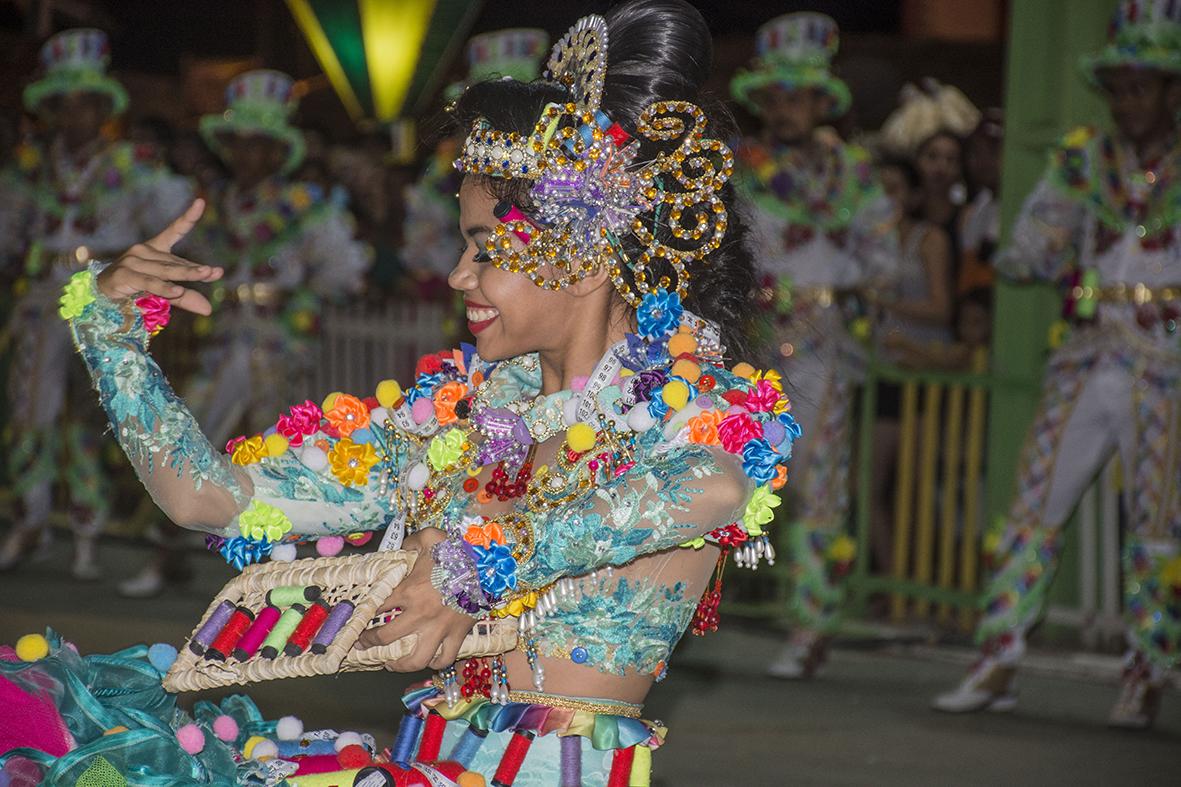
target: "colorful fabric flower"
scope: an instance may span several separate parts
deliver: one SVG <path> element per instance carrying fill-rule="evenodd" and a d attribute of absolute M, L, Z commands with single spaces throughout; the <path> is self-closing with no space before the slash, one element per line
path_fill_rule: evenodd
<path fill-rule="evenodd" d="M 659 369 L 644 369 L 631 377 L 631 391 L 636 401 L 644 401 L 654 399 L 653 391 L 662 387 L 668 379 L 667 373 Z"/>
<path fill-rule="evenodd" d="M 781 505 L 781 498 L 772 492 L 766 484 L 756 488 L 745 508 L 742 520 L 743 527 L 751 537 L 758 537 L 764 533 L 762 526 L 771 522 L 774 518 L 774 509 Z"/>
<path fill-rule="evenodd" d="M 342 437 L 348 437 L 357 429 L 368 427 L 370 420 L 369 411 L 361 400 L 354 396 L 347 394 L 340 394 L 336 398 L 331 409 L 324 414 L 329 423 L 339 432 Z"/>
<path fill-rule="evenodd" d="M 240 442 L 233 448 L 231 460 L 234 464 L 245 466 L 259 462 L 268 455 L 264 439 L 261 435 L 255 435 Z"/>
<path fill-rule="evenodd" d="M 243 537 L 255 540 L 266 540 L 272 542 L 277 542 L 292 529 L 292 523 L 285 513 L 277 507 L 258 500 L 253 500 L 249 506 L 239 517 L 239 529 Z"/>
<path fill-rule="evenodd" d="M 747 442 L 742 451 L 742 464 L 744 472 L 751 478 L 761 485 L 773 479 L 776 474 L 775 467 L 784 458 L 774 450 L 766 440 L 760 437 Z"/>
<path fill-rule="evenodd" d="M 746 405 L 752 412 L 772 412 L 783 396 L 768 379 L 761 379 L 756 382 L 751 390 L 747 392 Z"/>
<path fill-rule="evenodd" d="M 331 470 L 337 479 L 345 486 L 367 486 L 369 471 L 379 460 L 372 444 L 358 444 L 347 438 L 341 438 L 328 454 Z"/>
<path fill-rule="evenodd" d="M 442 427 L 458 421 L 455 410 L 456 404 L 466 395 L 468 388 L 462 383 L 454 381 L 443 384 L 435 392 L 433 402 L 437 421 Z"/>
<path fill-rule="evenodd" d="M 247 439 L 243 434 L 229 439 L 226 444 L 225 448 L 226 454 L 232 454 L 237 446 L 245 441 Z"/>
<path fill-rule="evenodd" d="M 443 368 L 442 360 L 439 355 L 435 353 L 431 353 L 421 357 L 416 364 L 415 371 L 415 375 L 416 379 L 424 375 L 433 375 L 439 373 Z"/>
<path fill-rule="evenodd" d="M 720 444 L 718 432 L 718 427 L 725 415 L 721 410 L 715 409 L 703 411 L 700 415 L 690 418 L 688 422 L 689 432 L 688 438 L 690 442 L 705 445 L 716 445 Z"/>
<path fill-rule="evenodd" d="M 276 425 L 277 431 L 285 437 L 293 447 L 301 446 L 305 438 L 315 433 L 320 427 L 322 412 L 319 406 L 310 400 L 306 400 L 304 403 L 291 406 L 288 414 L 280 416 Z"/>
<path fill-rule="evenodd" d="M 475 546 L 487 548 L 494 544 L 505 544 L 505 539 L 503 530 L 498 522 L 493 520 L 479 524 L 473 524 L 468 527 L 463 537 L 466 542 Z"/>
<path fill-rule="evenodd" d="M 782 377 L 780 373 L 772 368 L 764 371 L 758 371 L 751 377 L 750 381 L 755 384 L 765 380 L 778 392 L 782 393 L 783 389 L 782 384 Z"/>
<path fill-rule="evenodd" d="M 228 564 L 240 571 L 248 565 L 260 561 L 271 553 L 273 546 L 267 539 L 257 540 L 236 536 L 224 541 L 218 551 Z"/>
<path fill-rule="evenodd" d="M 85 307 L 95 300 L 92 288 L 93 275 L 88 269 L 74 274 L 66 284 L 59 299 L 59 315 L 66 320 L 71 320 L 80 317 Z"/>
<path fill-rule="evenodd" d="M 658 289 L 644 296 L 637 310 L 637 325 L 640 335 L 649 339 L 658 339 L 669 335 L 675 331 L 680 323 L 683 309 L 679 296 L 662 289 Z"/>
<path fill-rule="evenodd" d="M 636 372 L 662 365 L 668 360 L 667 343 L 662 341 L 649 341 L 634 333 L 625 334 L 625 346 L 614 351 L 623 366 L 631 371 Z"/>
<path fill-rule="evenodd" d="M 803 433 L 803 429 L 789 412 L 785 412 L 778 415 L 777 419 L 784 427 L 787 435 L 793 442 L 801 437 Z"/>
<path fill-rule="evenodd" d="M 467 439 L 465 432 L 460 429 L 452 429 L 446 432 L 436 436 L 429 445 L 427 455 L 432 468 L 437 471 L 441 471 L 447 467 L 455 465 L 462 456 Z"/>
<path fill-rule="evenodd" d="M 166 327 L 170 320 L 171 303 L 166 299 L 157 295 L 149 294 L 136 299 L 134 303 L 141 313 L 145 329 L 149 334 L 154 335 Z"/>
<path fill-rule="evenodd" d="M 477 573 L 481 589 L 491 598 L 498 599 L 510 590 L 515 590 L 517 586 L 517 563 L 509 547 L 501 544 L 493 544 L 487 547 L 475 546 L 471 547 L 476 555 Z"/>
<path fill-rule="evenodd" d="M 721 444 L 726 451 L 736 454 L 742 453 L 747 442 L 762 437 L 762 425 L 745 413 L 735 413 L 725 416 L 718 426 L 718 434 Z"/>

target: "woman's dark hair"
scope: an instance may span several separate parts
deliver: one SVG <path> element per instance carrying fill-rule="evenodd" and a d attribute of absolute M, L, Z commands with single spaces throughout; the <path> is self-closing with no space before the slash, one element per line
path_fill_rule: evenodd
<path fill-rule="evenodd" d="M 733 118 L 721 103 L 698 95 L 712 65 L 712 38 L 701 14 L 684 0 L 631 0 L 615 7 L 605 15 L 608 29 L 608 56 L 601 109 L 634 138 L 640 114 L 652 103 L 665 100 L 689 100 L 702 108 L 709 119 L 706 136 L 726 141 L 735 137 Z M 746 244 L 746 226 L 729 183 L 718 193 L 728 210 L 728 227 L 721 246 L 692 267 L 685 305 L 696 314 L 720 325 L 722 338 L 732 356 L 746 354 L 754 326 L 752 303 L 756 280 L 753 263 Z M 527 83 L 504 79 L 477 83 L 468 88 L 452 110 L 458 133 L 465 136 L 476 119 L 483 117 L 496 129 L 529 135 L 546 103 L 570 101 L 567 89 L 558 83 L 541 80 Z M 531 180 L 486 177 L 483 184 L 496 199 L 508 199 L 528 214 L 534 207 L 530 198 Z M 642 140 L 638 160 L 649 160 L 677 144 Z M 674 276 L 671 267 L 661 259 L 650 266 L 649 281 L 656 281 L 663 275 Z M 630 233 L 620 241 L 629 258 L 636 258 L 643 249 Z"/>
<path fill-rule="evenodd" d="M 906 158 L 898 156 L 888 156 L 879 160 L 877 164 L 878 170 L 892 169 L 898 171 L 903 177 L 908 187 L 913 190 L 922 186 L 921 176 L 913 162 Z"/>

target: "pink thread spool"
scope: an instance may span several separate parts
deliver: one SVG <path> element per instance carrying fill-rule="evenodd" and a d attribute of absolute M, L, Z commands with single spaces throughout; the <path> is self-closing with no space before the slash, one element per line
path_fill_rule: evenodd
<path fill-rule="evenodd" d="M 493 213 L 496 218 L 503 223 L 507 223 L 515 221 L 531 223 L 521 210 L 510 202 L 506 200 L 501 200 L 493 209 Z M 527 245 L 531 240 L 531 235 L 523 230 L 513 230 L 514 234 Z"/>
<path fill-rule="evenodd" d="M 240 661 L 245 661 L 253 657 L 282 614 L 277 607 L 268 605 L 259 612 L 253 623 L 242 636 L 233 652 L 234 658 Z"/>

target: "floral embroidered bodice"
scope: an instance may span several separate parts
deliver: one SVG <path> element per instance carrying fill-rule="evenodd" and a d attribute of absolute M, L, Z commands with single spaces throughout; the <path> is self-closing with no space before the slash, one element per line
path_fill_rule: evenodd
<path fill-rule="evenodd" d="M 146 350 L 144 314 L 129 305 L 115 305 L 96 292 L 89 272 L 76 276 L 61 303 L 118 438 L 156 502 L 174 520 L 210 532 L 223 555 L 238 567 L 267 555 L 275 543 L 387 529 L 439 527 L 498 568 L 488 574 L 505 594 L 492 615 L 525 615 L 535 650 L 609 672 L 663 675 L 669 653 L 691 622 L 704 584 L 686 581 L 677 546 L 702 548 L 706 540 L 743 549 L 746 562 L 769 551 L 761 527 L 771 520 L 793 441 L 799 433 L 775 372 L 761 373 L 742 363 L 727 371 L 712 327 L 682 310 L 675 298 L 640 318 L 645 330 L 610 350 L 583 389 L 540 397 L 540 368 L 534 355 L 489 364 L 468 347 L 423 358 L 415 384 L 403 391 L 393 380 L 380 384 L 373 398 L 331 393 L 323 404 L 296 404 L 263 433 L 230 441 L 228 457 L 209 444 Z M 552 467 L 531 468 L 531 457 L 515 456 L 511 438 L 525 430 L 539 443 L 565 431 L 567 436 Z M 209 484 L 226 504 L 194 506 L 190 501 Z M 496 498 L 512 500 L 509 512 L 486 517 L 481 511 Z M 494 467 L 492 483 L 476 478 L 487 467 Z M 533 474 L 515 491 L 512 481 Z"/>

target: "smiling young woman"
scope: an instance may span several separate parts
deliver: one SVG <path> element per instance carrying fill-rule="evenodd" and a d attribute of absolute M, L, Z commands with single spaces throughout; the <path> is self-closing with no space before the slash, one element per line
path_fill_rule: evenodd
<path fill-rule="evenodd" d="M 131 296 L 147 292 L 194 311 L 209 310 L 187 283 L 214 279 L 221 271 L 174 257 L 168 250 L 199 215 L 199 206 L 155 240 L 73 281 L 64 309 L 118 434 L 150 493 L 175 523 L 214 533 L 226 554 L 240 564 L 272 548 L 255 535 L 264 528 L 284 542 L 403 526 L 418 562 L 380 608 L 398 615 L 359 639 L 364 648 L 416 635 L 412 649 L 386 667 L 396 671 L 436 670 L 435 678 L 404 695 L 407 715 L 392 749 L 388 783 L 411 784 L 410 771 L 468 784 L 647 784 L 651 751 L 663 742 L 663 726 L 641 720 L 643 702 L 682 634 L 716 629 L 722 561 L 731 550 L 744 566 L 774 554 L 762 528 L 772 518 L 797 430 L 777 374 L 737 362 L 754 282 L 728 182 L 733 165 L 722 116 L 701 110 L 698 90 L 710 70 L 710 35 L 699 13 L 681 0 L 635 0 L 578 22 L 555 48 L 542 81 L 497 80 L 471 86 L 453 110 L 466 138 L 461 157 L 460 228 L 465 246 L 448 281 L 464 295 L 475 345 L 423 358 L 413 387 L 384 382 L 370 402 L 342 393 L 291 408 L 267 432 L 232 443 L 230 460 L 214 452 L 144 351 L 143 318 Z M 488 660 L 456 661 L 461 643 L 478 619 L 516 617 L 520 634 L 517 648 Z"/>

